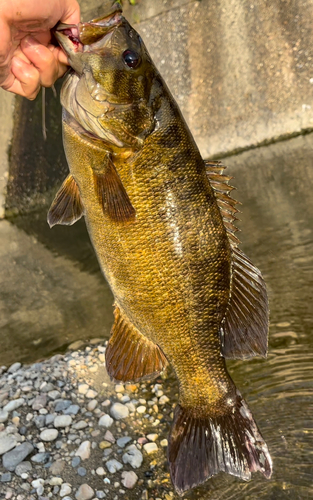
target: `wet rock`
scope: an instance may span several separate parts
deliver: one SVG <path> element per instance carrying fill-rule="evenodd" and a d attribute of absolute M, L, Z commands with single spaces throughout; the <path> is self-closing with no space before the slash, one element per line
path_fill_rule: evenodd
<path fill-rule="evenodd" d="M 7 452 L 14 448 L 17 444 L 17 441 L 15 436 L 11 435 L 7 436 L 4 436 L 0 438 L 0 455 L 2 455 Z"/>
<path fill-rule="evenodd" d="M 3 464 L 4 468 L 10 471 L 14 471 L 17 465 L 21 463 L 29 454 L 33 452 L 34 448 L 32 444 L 28 442 L 24 442 L 16 447 L 14 450 L 8 452 L 3 455 Z"/>
<path fill-rule="evenodd" d="M 129 412 L 128 407 L 121 403 L 114 403 L 110 409 L 110 413 L 112 417 L 116 420 L 118 420 L 126 418 L 129 416 Z"/>
<path fill-rule="evenodd" d="M 108 470 L 110 473 L 114 473 L 122 469 L 123 467 L 123 465 L 115 459 L 111 459 L 113 460 L 109 460 L 106 462 L 106 466 Z"/>
<path fill-rule="evenodd" d="M 155 442 L 150 442 L 143 445 L 143 448 L 147 454 L 151 454 L 157 451 L 158 451 L 158 447 Z"/>
<path fill-rule="evenodd" d="M 137 448 L 135 445 L 130 445 L 127 449 L 126 453 L 123 455 L 122 459 L 124 464 L 128 464 L 132 466 L 134 468 L 139 468 L 141 465 L 143 460 L 143 456 L 141 452 Z"/>
<path fill-rule="evenodd" d="M 91 445 L 90 441 L 84 441 L 75 452 L 75 456 L 77 456 L 84 460 L 88 459 L 90 456 L 91 449 Z"/>
<path fill-rule="evenodd" d="M 46 429 L 40 433 L 40 438 L 42 441 L 49 442 L 53 441 L 58 438 L 58 433 L 57 429 Z"/>
<path fill-rule="evenodd" d="M 154 434 L 148 434 L 147 437 L 148 440 L 154 442 L 158 439 L 158 434 L 152 433 Z"/>
<path fill-rule="evenodd" d="M 138 480 L 138 477 L 135 472 L 131 471 L 124 471 L 122 474 L 122 481 L 121 481 L 123 485 L 124 486 L 128 489 L 133 489 Z"/>
<path fill-rule="evenodd" d="M 75 496 L 76 500 L 89 500 L 93 498 L 94 494 L 94 490 L 87 484 L 82 484 L 79 488 Z"/>

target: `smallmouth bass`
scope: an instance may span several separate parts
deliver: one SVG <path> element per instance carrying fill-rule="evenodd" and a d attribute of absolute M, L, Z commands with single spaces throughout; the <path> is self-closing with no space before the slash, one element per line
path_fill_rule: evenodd
<path fill-rule="evenodd" d="M 260 272 L 239 249 L 234 226 L 236 203 L 230 196 L 229 177 L 225 175 L 221 164 L 203 160 L 178 107 L 153 63 L 141 38 L 122 15 L 120 3 L 116 3 L 102 18 L 75 25 L 59 25 L 55 35 L 67 54 L 72 68 L 64 83 L 61 94 L 64 145 L 70 173 L 57 194 L 48 214 L 48 224 L 72 224 L 83 215 L 102 269 L 115 297 L 115 319 L 106 353 L 106 364 L 109 375 L 116 381 L 135 382 L 158 375 L 169 362 L 179 382 L 179 397 L 169 438 L 168 457 L 172 482 L 180 495 L 221 471 L 249 480 L 252 472 L 259 471 L 268 479 L 271 475 L 272 465 L 268 450 L 248 407 L 227 371 L 225 358 L 248 358 L 256 355 L 267 356 L 268 306 L 266 288 Z"/>

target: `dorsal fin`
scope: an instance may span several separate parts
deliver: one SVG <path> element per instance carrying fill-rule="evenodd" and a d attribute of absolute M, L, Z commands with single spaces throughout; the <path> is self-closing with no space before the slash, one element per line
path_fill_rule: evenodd
<path fill-rule="evenodd" d="M 56 195 L 48 212 L 47 220 L 50 228 L 57 224 L 64 225 L 71 225 L 81 218 L 84 212 L 84 210 L 79 191 L 78 185 L 72 175 L 70 173 L 65 180 Z"/>
<path fill-rule="evenodd" d="M 129 382 L 135 382 L 145 379 L 153 379 L 166 367 L 167 361 L 165 356 L 158 346 L 148 339 L 138 331 L 118 306 L 115 306 L 114 314 L 115 318 L 111 334 L 106 350 L 106 366 L 109 376 L 116 381 Z"/>
<path fill-rule="evenodd" d="M 220 329 L 221 341 L 221 352 L 224 357 L 245 359 L 254 356 L 266 356 L 267 352 L 268 320 L 269 313 L 266 286 L 260 271 L 252 263 L 238 247 L 239 241 L 234 233 L 238 230 L 233 223 L 236 219 L 235 214 L 239 211 L 234 207 L 238 203 L 230 197 L 230 193 L 234 188 L 228 184 L 230 177 L 223 174 L 225 167 L 219 162 L 206 162 L 207 174 L 214 191 L 227 233 L 232 252 L 231 289 L 227 310 Z"/>

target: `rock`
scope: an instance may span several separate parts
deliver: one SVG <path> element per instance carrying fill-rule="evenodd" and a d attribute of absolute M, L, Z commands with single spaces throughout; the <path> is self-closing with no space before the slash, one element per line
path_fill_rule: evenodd
<path fill-rule="evenodd" d="M 87 484 L 82 484 L 79 488 L 75 496 L 76 499 L 79 500 L 89 500 L 93 498 L 94 494 L 94 490 Z"/>
<path fill-rule="evenodd" d="M 17 441 L 16 437 L 12 435 L 7 435 L 9 436 L 4 436 L 0 438 L 0 455 L 2 455 L 7 452 L 11 450 L 17 445 Z"/>
<path fill-rule="evenodd" d="M 96 474 L 100 476 L 101 476 L 105 475 L 105 471 L 103 467 L 98 467 L 96 470 Z"/>
<path fill-rule="evenodd" d="M 142 406 L 138 406 L 137 409 L 137 413 L 142 414 L 146 413 L 146 406 L 140 405 Z"/>
<path fill-rule="evenodd" d="M 124 463 L 125 464 L 129 464 L 134 468 L 139 468 L 141 465 L 143 460 L 143 456 L 141 452 L 137 448 L 135 445 L 130 445 L 127 449 L 126 453 L 123 455 L 122 459 Z"/>
<path fill-rule="evenodd" d="M 160 444 L 163 448 L 164 447 L 168 446 L 168 440 L 167 439 L 162 439 L 164 440 L 161 440 Z"/>
<path fill-rule="evenodd" d="M 28 461 L 24 461 L 17 465 L 17 466 L 14 472 L 18 476 L 22 476 L 22 474 L 26 474 L 32 470 L 32 466 L 30 462 Z"/>
<path fill-rule="evenodd" d="M 97 395 L 98 393 L 96 391 L 89 389 L 86 393 L 86 397 L 90 399 L 94 399 Z"/>
<path fill-rule="evenodd" d="M 98 425 L 100 426 L 109 427 L 113 424 L 113 420 L 108 414 L 104 414 L 99 420 Z"/>
<path fill-rule="evenodd" d="M 72 491 L 71 485 L 68 483 L 63 483 L 61 486 L 60 492 L 59 493 L 60 497 L 63 497 L 70 494 Z"/>
<path fill-rule="evenodd" d="M 72 417 L 69 415 L 61 415 L 54 418 L 54 427 L 59 428 L 64 428 L 70 426 L 72 422 Z"/>
<path fill-rule="evenodd" d="M 59 477 L 53 477 L 49 480 L 49 484 L 52 486 L 58 486 L 62 485 L 63 481 L 63 479 Z"/>
<path fill-rule="evenodd" d="M 128 436 L 123 436 L 125 437 L 122 437 L 117 440 L 117 444 L 120 448 L 124 448 L 126 445 L 127 444 L 132 440 L 132 438 Z"/>
<path fill-rule="evenodd" d="M 89 386 L 86 384 L 79 384 L 78 389 L 78 393 L 84 395 L 86 394 L 89 389 Z"/>
<path fill-rule="evenodd" d="M 99 448 L 102 450 L 109 448 L 112 446 L 112 442 L 111 444 L 109 441 L 103 440 L 105 441 L 101 441 L 99 444 Z"/>
<path fill-rule="evenodd" d="M 44 415 L 38 415 L 40 416 L 35 416 L 35 418 L 33 420 L 37 428 L 40 429 L 44 427 L 46 422 L 46 416 Z"/>
<path fill-rule="evenodd" d="M 93 399 L 88 403 L 87 408 L 89 411 L 93 411 L 96 407 L 98 403 L 96 399 Z"/>
<path fill-rule="evenodd" d="M 151 454 L 157 451 L 158 451 L 158 447 L 155 442 L 150 442 L 143 445 L 143 448 L 147 454 Z"/>
<path fill-rule="evenodd" d="M 75 405 L 71 404 L 68 408 L 64 410 L 64 414 L 69 415 L 75 415 L 79 412 L 80 408 L 78 405 Z"/>
<path fill-rule="evenodd" d="M 3 482 L 9 482 L 13 479 L 12 478 L 11 472 L 6 472 L 8 473 L 3 473 L 0 477 L 0 481 Z"/>
<path fill-rule="evenodd" d="M 111 459 L 113 460 L 108 460 L 105 465 L 110 473 L 114 473 L 122 469 L 123 467 L 123 465 L 115 459 Z"/>
<path fill-rule="evenodd" d="M 112 431 L 107 430 L 105 433 L 104 438 L 107 442 L 108 441 L 113 444 L 115 443 L 115 439 L 112 433 L 110 432 Z"/>
<path fill-rule="evenodd" d="M 50 454 L 46 452 L 41 452 L 43 453 L 38 453 L 30 458 L 32 462 L 40 464 L 41 463 L 43 464 L 48 462 L 50 458 Z"/>
<path fill-rule="evenodd" d="M 169 398 L 166 396 L 164 395 L 160 397 L 159 400 L 159 404 L 162 405 L 167 404 L 165 403 L 169 402 Z"/>
<path fill-rule="evenodd" d="M 10 471 L 14 471 L 17 465 L 21 463 L 29 454 L 33 452 L 34 448 L 32 444 L 28 442 L 23 442 L 22 444 L 18 445 L 15 449 L 4 454 L 2 458 L 3 462 L 3 467 L 8 470 Z"/>
<path fill-rule="evenodd" d="M 78 467 L 77 471 L 78 475 L 82 477 L 86 476 L 87 472 L 85 468 L 83 467 Z"/>
<path fill-rule="evenodd" d="M 20 362 L 15 362 L 17 363 L 12 364 L 8 370 L 9 371 L 7 372 L 12 374 L 19 370 L 21 367 L 22 366 Z"/>
<path fill-rule="evenodd" d="M 49 414 L 48 414 L 44 417 L 46 418 L 45 425 L 47 426 L 51 424 L 53 424 L 55 417 L 55 415 Z"/>
<path fill-rule="evenodd" d="M 128 407 L 121 403 L 114 403 L 110 409 L 110 413 L 112 417 L 116 420 L 118 420 L 126 418 L 129 416 L 129 412 Z"/>
<path fill-rule="evenodd" d="M 60 459 L 58 459 L 50 466 L 49 471 L 51 474 L 52 475 L 60 475 L 63 470 L 65 466 L 65 461 Z"/>
<path fill-rule="evenodd" d="M 41 486 L 43 486 L 45 482 L 43 478 L 39 478 L 37 479 L 32 481 L 31 483 L 32 487 L 36 489 Z"/>
<path fill-rule="evenodd" d="M 55 429 L 45 429 L 47 430 L 43 430 L 40 434 L 40 439 L 43 441 L 47 442 L 54 441 L 58 436 L 58 431 Z"/>
<path fill-rule="evenodd" d="M 157 440 L 158 436 L 158 434 L 148 434 L 147 437 L 148 440 L 154 442 Z"/>
<path fill-rule="evenodd" d="M 7 405 L 4 406 L 3 411 L 9 412 L 13 411 L 17 409 L 24 404 L 25 400 L 24 398 L 21 398 L 10 401 Z"/>
<path fill-rule="evenodd" d="M 91 449 L 91 445 L 90 441 L 84 441 L 75 452 L 75 456 L 77 456 L 84 460 L 88 459 L 90 456 Z"/>
<path fill-rule="evenodd" d="M 123 485 L 124 486 L 128 489 L 133 489 L 138 480 L 138 477 L 135 472 L 131 471 L 124 471 L 122 474 L 122 481 L 121 481 Z"/>
<path fill-rule="evenodd" d="M 62 411 L 63 412 L 67 409 L 72 405 L 72 401 L 70 400 L 56 400 L 55 411 L 58 412 Z"/>
<path fill-rule="evenodd" d="M 123 393 L 125 389 L 124 390 L 124 385 L 122 384 L 116 384 L 115 387 L 115 391 L 118 393 Z"/>
<path fill-rule="evenodd" d="M 82 420 L 72 425 L 72 428 L 76 430 L 80 430 L 86 428 L 88 425 L 88 423 Z"/>
<path fill-rule="evenodd" d="M 53 390 L 48 392 L 48 396 L 49 398 L 54 400 L 60 397 L 60 392 L 57 390 Z"/>
<path fill-rule="evenodd" d="M 37 411 L 45 407 L 47 402 L 47 395 L 45 394 L 39 394 L 41 395 L 36 396 L 32 404 L 32 409 Z"/>
<path fill-rule="evenodd" d="M 3 423 L 7 421 L 8 417 L 8 412 L 4 410 L 0 410 L 0 423 Z"/>

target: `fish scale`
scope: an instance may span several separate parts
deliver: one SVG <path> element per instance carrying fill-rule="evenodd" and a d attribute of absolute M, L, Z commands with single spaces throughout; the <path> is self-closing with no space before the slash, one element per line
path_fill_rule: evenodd
<path fill-rule="evenodd" d="M 67 54 L 72 70 L 65 82 L 60 96 L 63 107 L 63 140 L 70 173 L 57 195 L 48 214 L 48 224 L 72 224 L 83 215 L 102 270 L 114 294 L 114 323 L 106 351 L 106 367 L 111 378 L 123 382 L 153 379 L 170 363 L 179 383 L 179 400 L 169 438 L 168 457 L 172 481 L 179 495 L 223 470 L 247 481 L 256 470 L 269 479 L 272 465 L 270 455 L 248 407 L 227 371 L 225 357 L 247 358 L 256 355 L 265 356 L 267 348 L 268 310 L 266 288 L 260 272 L 239 249 L 234 224 L 237 203 L 230 198 L 229 177 L 223 173 L 224 167 L 218 163 L 204 162 L 178 107 L 154 65 L 141 39 L 121 14 L 121 7 L 118 2 L 101 18 L 72 27 L 61 25 L 55 34 Z"/>

